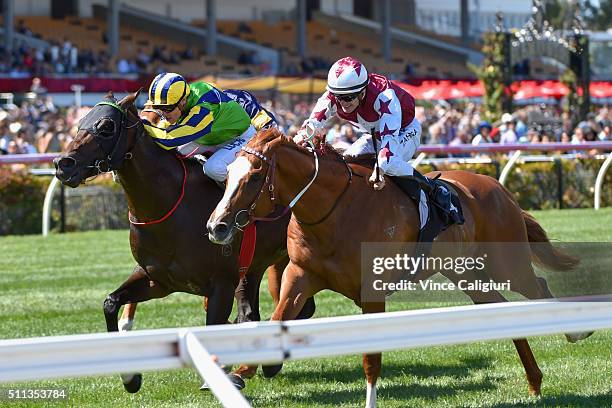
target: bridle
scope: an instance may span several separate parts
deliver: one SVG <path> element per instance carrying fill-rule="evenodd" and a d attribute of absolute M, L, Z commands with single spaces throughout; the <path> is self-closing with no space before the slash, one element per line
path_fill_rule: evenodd
<path fill-rule="evenodd" d="M 241 231 L 252 221 L 275 221 L 285 216 L 297 203 L 313 184 L 317 177 L 319 172 L 319 157 L 314 147 L 311 143 L 308 149 L 314 155 L 315 170 L 311 180 L 297 194 L 278 216 L 256 217 L 253 214 L 260 198 L 267 186 L 270 202 L 275 205 L 276 210 L 274 179 L 276 167 L 276 151 L 270 159 L 260 152 L 246 146 L 242 146 L 241 150 L 258 158 L 268 166 L 264 180 L 260 189 L 251 205 L 246 209 L 241 209 L 236 213 L 234 221 L 234 227 Z M 299 224 L 313 226 L 322 223 L 331 215 L 346 192 L 352 182 L 352 171 L 342 156 L 341 156 L 348 173 L 348 179 L 343 190 L 334 203 L 330 210 L 320 219 L 314 222 L 304 222 L 296 219 Z M 246 219 L 243 223 L 239 222 L 239 218 L 242 214 L 246 214 Z M 271 214 L 276 213 L 275 209 Z"/>
<path fill-rule="evenodd" d="M 118 170 L 122 167 L 123 162 L 132 158 L 131 151 L 140 136 L 141 132 L 138 132 L 132 146 L 127 147 L 127 138 L 125 135 L 129 129 L 139 126 L 144 130 L 142 122 L 138 120 L 133 123 L 128 123 L 126 110 L 115 102 L 109 101 L 101 101 L 94 106 L 91 110 L 79 123 L 78 131 L 85 130 L 91 135 L 99 150 L 103 152 L 105 158 L 96 160 L 93 165 L 85 166 L 87 168 L 93 168 L 97 170 L 96 176 L 105 173 Z M 97 126 L 105 119 L 109 120 L 113 125 L 112 137 L 105 137 L 102 132 Z M 102 110 L 106 110 L 108 113 L 103 112 L 102 116 L 94 116 Z M 120 120 L 116 120 L 117 113 L 120 113 Z M 121 125 L 119 133 L 117 122 Z M 76 159 L 70 158 L 76 162 Z"/>
<path fill-rule="evenodd" d="M 90 166 L 84 166 L 87 168 L 93 168 L 97 170 L 96 176 L 104 173 L 113 172 L 113 174 L 122 167 L 124 161 L 132 159 L 133 155 L 132 150 L 138 141 L 144 131 L 144 126 L 141 120 L 137 120 L 133 123 L 129 123 L 127 117 L 128 115 L 126 110 L 118 104 L 112 101 L 101 101 L 95 105 L 89 113 L 82 119 L 78 130 L 84 129 L 93 136 L 93 140 L 97 145 L 99 150 L 104 153 L 105 158 L 97 160 Z M 140 226 L 156 224 L 163 222 L 173 214 L 181 202 L 184 196 L 187 177 L 187 169 L 183 158 L 178 157 L 183 169 L 183 179 L 180 196 L 171 209 L 163 216 L 154 220 L 142 222 L 135 220 L 131 212 L 128 212 L 128 219 L 131 224 Z M 112 137 L 104 137 L 98 126 L 103 119 L 109 119 L 113 124 L 113 128 Z M 131 146 L 127 147 L 127 138 L 126 134 L 128 130 L 137 126 L 140 127 Z M 90 117 L 95 112 L 103 109 L 110 112 L 94 118 Z M 117 132 L 117 123 L 119 122 L 121 126 L 120 132 Z M 120 120 L 115 120 L 118 112 L 120 115 Z M 72 156 L 70 159 L 76 161 Z M 163 114 L 156 112 L 163 117 Z"/>

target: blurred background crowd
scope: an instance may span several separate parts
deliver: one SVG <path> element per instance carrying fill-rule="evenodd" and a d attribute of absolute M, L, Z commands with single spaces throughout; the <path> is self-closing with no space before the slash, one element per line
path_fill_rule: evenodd
<path fill-rule="evenodd" d="M 416 115 L 423 127 L 422 143 L 450 145 L 472 143 L 545 143 L 552 142 L 579 143 L 599 141 L 612 141 L 612 110 L 605 106 L 598 107 L 574 127 L 561 109 L 552 105 L 536 104 L 522 107 L 514 111 L 503 114 L 500 121 L 492 123 L 482 119 L 478 103 L 471 102 L 451 104 L 445 101 L 416 107 Z M 90 108 L 73 106 L 60 108 L 54 105 L 52 97 L 42 93 L 30 92 L 29 97 L 18 105 L 0 107 L 0 153 L 8 154 L 60 152 L 77 133 L 78 121 Z M 314 107 L 314 103 L 290 98 L 286 103 L 277 98 L 273 100 L 260 96 L 262 105 L 274 112 L 283 131 L 293 136 Z M 328 124 L 327 141 L 342 151 L 360 136 L 348 123 L 335 119 Z"/>

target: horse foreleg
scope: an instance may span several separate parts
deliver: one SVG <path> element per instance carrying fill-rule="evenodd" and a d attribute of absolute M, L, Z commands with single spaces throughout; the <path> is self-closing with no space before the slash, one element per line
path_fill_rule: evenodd
<path fill-rule="evenodd" d="M 136 311 L 137 307 L 137 303 L 129 303 L 124 306 L 121 316 L 118 322 L 119 331 L 128 331 L 132 329 L 134 322 L 134 318 Z"/>
<path fill-rule="evenodd" d="M 539 368 L 528 342 L 526 339 L 514 339 L 513 341 L 522 363 L 525 369 L 528 385 L 529 394 L 537 396 L 541 394 L 541 387 L 543 375 Z"/>
<path fill-rule="evenodd" d="M 288 257 L 285 257 L 284 259 L 268 268 L 268 288 L 274 302 L 275 309 L 278 305 L 280 295 L 280 291 L 283 273 L 288 263 Z M 294 319 L 308 319 L 314 315 L 316 308 L 314 297 L 309 297 L 298 314 Z"/>
<path fill-rule="evenodd" d="M 323 288 L 323 282 L 315 275 L 310 273 L 290 262 L 285 269 L 282 276 L 279 301 L 275 309 L 271 318 L 272 321 L 282 321 L 295 319 L 304 306 L 308 298 L 312 297 L 316 293 Z M 270 378 L 276 375 L 282 368 L 282 363 L 275 365 L 262 366 L 263 373 L 266 378 Z"/>
<path fill-rule="evenodd" d="M 241 279 L 235 292 L 235 297 L 237 305 L 237 315 L 235 323 L 240 323 L 254 321 L 260 321 L 259 306 L 259 292 L 261 280 L 265 271 L 265 268 L 257 268 Z"/>
<path fill-rule="evenodd" d="M 163 297 L 169 294 L 168 290 L 149 280 L 144 271 L 141 267 L 136 267 L 128 279 L 116 290 L 106 297 L 103 308 L 108 332 L 117 332 L 119 328 L 117 317 L 119 310 L 124 304 L 133 304 L 132 313 L 132 319 L 135 312 L 135 303 L 151 299 Z M 121 374 L 124 387 L 128 392 L 133 393 L 137 392 L 141 388 L 142 382 L 142 375 L 138 373 Z M 129 317 L 130 312 L 129 308 L 127 312 Z"/>
<path fill-rule="evenodd" d="M 146 301 L 155 298 L 159 298 L 167 296 L 170 292 L 164 287 L 148 278 L 141 267 L 137 267 L 127 280 L 115 291 L 108 295 L 103 304 L 103 308 L 107 326 L 107 331 L 112 332 L 118 331 L 118 313 L 121 306 L 131 303 L 136 303 Z"/>
<path fill-rule="evenodd" d="M 367 382 L 366 387 L 366 399 L 365 408 L 372 408 L 376 407 L 376 383 L 381 374 L 382 356 L 381 352 L 374 354 L 363 354 L 363 367 Z M 385 311 L 385 305 L 383 301 L 382 303 L 366 303 L 362 304 L 362 313 L 379 313 Z"/>
<path fill-rule="evenodd" d="M 283 272 L 287 265 L 287 264 L 284 258 L 284 265 L 275 264 L 269 267 L 267 271 L 268 273 L 268 289 L 274 303 L 275 309 L 278 305 L 280 294 L 281 283 Z"/>
<path fill-rule="evenodd" d="M 254 321 L 260 321 L 259 304 L 259 292 L 261 282 L 265 269 L 260 268 L 252 268 L 250 272 L 245 277 L 241 279 L 235 293 L 238 314 L 234 323 L 240 323 Z M 242 365 L 232 372 L 241 379 L 245 379 L 252 378 L 256 373 L 258 366 L 254 365 L 250 366 L 246 365 Z M 275 264 L 268 269 L 273 269 L 277 266 Z M 282 267 L 284 268 L 287 261 L 285 261 Z"/>
<path fill-rule="evenodd" d="M 228 319 L 232 309 L 233 304 L 235 287 L 231 282 L 222 281 L 216 282 L 212 289 L 210 297 L 206 298 L 206 325 L 229 324 Z M 241 376 L 231 373 L 227 376 L 233 384 L 239 389 L 243 389 L 245 384 Z M 205 390 L 209 389 L 208 385 L 205 382 L 200 389 Z"/>

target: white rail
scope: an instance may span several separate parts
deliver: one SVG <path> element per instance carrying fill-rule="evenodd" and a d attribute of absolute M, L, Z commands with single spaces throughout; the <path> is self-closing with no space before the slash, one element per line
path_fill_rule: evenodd
<path fill-rule="evenodd" d="M 523 151 L 549 152 L 601 150 L 608 151 L 612 150 L 612 142 L 606 141 L 598 141 L 579 144 L 561 143 L 523 144 L 519 143 L 502 145 L 493 143 L 474 145 L 469 144 L 455 145 L 423 145 L 418 148 L 418 155 L 412 162 L 415 168 L 422 164 L 427 163 L 427 155 L 433 154 L 440 155 L 455 154 L 478 153 L 482 154 L 489 153 L 512 153 L 510 159 L 503 168 L 500 175 L 500 181 L 503 185 Z M 10 155 L 0 156 L 0 165 L 49 163 L 60 154 L 36 154 Z M 594 187 L 594 208 L 599 210 L 600 206 L 601 191 L 606 172 L 612 161 L 612 153 L 605 153 L 609 156 L 600 167 Z M 50 207 L 46 206 L 43 215 L 43 235 L 47 235 L 50 215 Z M 57 180 L 53 179 L 45 195 L 51 197 L 57 187 Z M 456 162 L 464 162 L 467 158 L 457 158 Z M 561 154 L 560 158 L 571 158 Z M 480 157 L 477 161 L 484 159 Z"/>
<path fill-rule="evenodd" d="M 522 302 L 445 308 L 284 322 L 247 323 L 235 325 L 200 328 L 150 330 L 119 333 L 107 333 L 6 340 L 0 341 L 0 382 L 8 382 L 155 370 L 174 369 L 193 364 L 226 406 L 248 406 L 243 397 L 229 388 L 229 382 L 216 364 L 212 364 L 212 354 L 220 364 L 253 363 L 257 364 L 309 358 L 361 353 L 381 352 L 391 350 L 561 333 L 568 333 L 612 328 L 612 302 Z"/>

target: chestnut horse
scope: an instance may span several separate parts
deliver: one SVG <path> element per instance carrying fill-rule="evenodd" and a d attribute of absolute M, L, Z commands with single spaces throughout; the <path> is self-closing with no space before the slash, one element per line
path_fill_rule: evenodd
<path fill-rule="evenodd" d="M 292 215 L 288 230 L 288 252 L 290 260 L 282 276 L 280 299 L 271 320 L 293 320 L 306 300 L 323 289 L 331 289 L 353 300 L 366 313 L 384 312 L 384 301 L 361 300 L 362 281 L 360 255 L 362 242 L 415 242 L 418 236 L 419 214 L 414 202 L 394 184 L 389 182 L 382 191 L 374 191 L 367 181 L 372 167 L 346 163 L 334 150 L 321 154 L 297 145 L 276 130 L 260 133 L 251 140 L 230 166 L 225 194 L 208 221 L 209 238 L 218 244 L 229 244 L 237 232 L 236 224 L 244 224 L 246 219 L 260 217 L 271 211 L 273 203 L 291 207 Z M 553 298 L 545 280 L 534 275 L 532 260 L 554 269 L 565 270 L 572 268 L 577 260 L 556 250 L 549 242 L 545 232 L 535 219 L 521 209 L 508 191 L 493 178 L 462 171 L 442 172 L 442 178 L 455 186 L 460 198 L 465 218 L 465 224 L 451 226 L 438 237 L 440 241 L 469 243 L 480 242 L 510 242 L 527 243 L 522 253 L 515 254 L 511 263 L 497 262 L 490 253 L 485 273 L 497 283 L 512 279 L 513 289 L 529 299 Z M 513 340 L 525 369 L 530 393 L 540 394 L 542 375 L 526 339 Z M 376 382 L 381 370 L 381 353 L 364 355 L 363 365 L 367 381 L 367 407 L 376 406 Z M 499 292 L 464 291 L 476 303 L 501 302 L 505 300 Z M 264 375 L 275 375 L 283 365 L 264 367 Z M 467 272 L 460 277 L 472 282 L 477 279 L 476 274 Z M 450 272 L 446 277 L 458 284 L 459 276 Z M 574 334 L 573 340 L 584 338 L 588 333 Z M 529 249 L 532 242 L 542 243 L 535 249 Z M 425 273 L 418 277 L 424 279 L 436 272 Z"/>
<path fill-rule="evenodd" d="M 238 302 L 238 321 L 259 320 L 259 286 L 263 274 L 270 265 L 270 276 L 279 276 L 288 261 L 286 254 L 286 230 L 289 219 L 288 215 L 277 222 L 263 223 L 259 228 L 259 239 L 249 273 L 236 289 L 239 282 L 238 257 L 240 248 L 236 245 L 221 247 L 212 244 L 205 234 L 203 222 L 207 219 L 222 196 L 222 191 L 215 182 L 203 174 L 201 166 L 194 160 L 180 159 L 172 152 L 160 148 L 146 133 L 133 103 L 139 93 L 130 94 L 118 103 L 110 92 L 105 100 L 96 105 L 80 122 L 79 131 L 65 153 L 55 160 L 56 175 L 64 185 L 76 187 L 90 178 L 104 172 L 115 171 L 124 190 L 130 212 L 130 243 L 133 256 L 137 264 L 129 278 L 104 300 L 104 313 L 108 332 L 118 331 L 118 313 L 122 305 L 131 305 L 133 314 L 136 303 L 155 298 L 162 298 L 174 292 L 184 292 L 207 297 L 209 301 L 206 316 L 206 325 L 227 323 L 232 307 L 235 292 Z M 140 374 L 122 376 L 126 391 L 136 392 L 140 389 L 142 378 Z M 238 387 L 245 385 L 239 376 L 230 376 Z M 314 303 L 310 303 L 305 317 L 314 313 Z M 239 375 L 248 376 L 255 373 L 241 371 Z"/>

